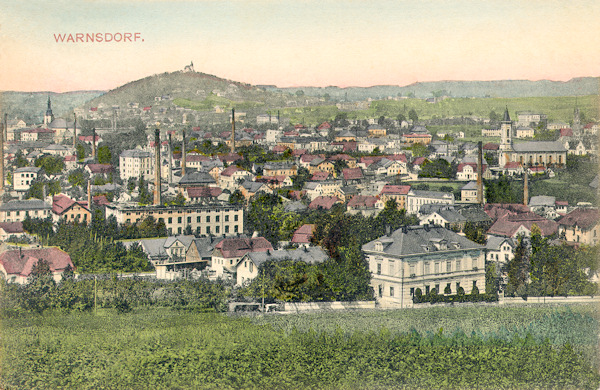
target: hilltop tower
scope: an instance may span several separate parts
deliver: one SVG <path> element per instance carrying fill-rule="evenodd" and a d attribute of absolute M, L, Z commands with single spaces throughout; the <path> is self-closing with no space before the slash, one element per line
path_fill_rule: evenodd
<path fill-rule="evenodd" d="M 510 162 L 510 153 L 513 150 L 512 145 L 512 122 L 509 115 L 508 109 L 506 107 L 504 114 L 500 127 L 501 135 L 501 142 L 499 146 L 500 155 L 499 158 L 499 164 L 501 168 L 504 167 L 507 162 Z"/>
<path fill-rule="evenodd" d="M 54 119 L 54 116 L 52 111 L 51 104 L 50 96 L 48 96 L 47 107 L 47 109 L 44 118 L 44 122 L 43 122 L 45 126 L 49 125 Z"/>

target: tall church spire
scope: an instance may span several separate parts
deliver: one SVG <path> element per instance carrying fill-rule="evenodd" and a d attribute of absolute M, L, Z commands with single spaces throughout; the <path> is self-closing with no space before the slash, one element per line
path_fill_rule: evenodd
<path fill-rule="evenodd" d="M 54 116 L 52 111 L 51 104 L 50 96 L 48 96 L 47 107 L 47 109 L 44 118 L 44 125 L 48 125 L 49 124 L 54 120 Z"/>

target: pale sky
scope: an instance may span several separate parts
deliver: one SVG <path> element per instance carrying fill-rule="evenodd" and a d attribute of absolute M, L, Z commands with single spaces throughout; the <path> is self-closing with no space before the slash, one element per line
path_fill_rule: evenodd
<path fill-rule="evenodd" d="M 415 0 L 372 1 L 308 0 L 302 1 L 248 0 L 152 1 L 130 0 L 94 1 L 0 0 L 0 90 L 35 91 L 107 90 L 153 74 L 180 70 L 192 60 L 196 71 L 251 84 L 271 84 L 279 86 L 340 86 L 405 85 L 419 81 L 530 79 L 568 80 L 574 77 L 600 76 L 600 0 L 559 1 L 539 0 L 437 1 Z M 73 40 L 76 33 L 93 34 L 139 34 L 138 42 L 56 42 L 57 34 L 73 34 Z"/>

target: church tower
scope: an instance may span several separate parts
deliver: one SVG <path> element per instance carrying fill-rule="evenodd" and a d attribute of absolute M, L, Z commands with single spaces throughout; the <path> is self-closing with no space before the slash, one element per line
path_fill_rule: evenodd
<path fill-rule="evenodd" d="M 572 127 L 573 135 L 577 137 L 578 137 L 582 135 L 583 126 L 581 124 L 580 112 L 578 107 L 576 106 L 574 110 L 573 122 Z"/>
<path fill-rule="evenodd" d="M 506 107 L 504 114 L 500 127 L 501 137 L 501 142 L 499 148 L 500 154 L 499 159 L 499 163 L 500 167 L 504 167 L 507 162 L 510 162 L 510 154 L 513 150 L 512 145 L 512 122 L 509 115 L 508 109 Z"/>
<path fill-rule="evenodd" d="M 54 120 L 54 116 L 52 112 L 51 105 L 51 101 L 49 96 L 48 95 L 47 109 L 46 113 L 44 117 L 44 125 L 47 126 Z"/>

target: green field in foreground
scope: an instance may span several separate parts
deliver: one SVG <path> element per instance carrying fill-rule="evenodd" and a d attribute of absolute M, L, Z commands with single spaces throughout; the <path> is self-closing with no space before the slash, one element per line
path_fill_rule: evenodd
<path fill-rule="evenodd" d="M 245 317 L 220 314 L 179 312 L 171 309 L 138 309 L 127 315 L 104 309 L 97 314 L 52 314 L 44 316 L 27 315 L 2 320 L 2 359 L 0 388 L 13 389 L 93 389 L 140 389 L 237 388 L 284 389 L 322 388 L 326 389 L 391 388 L 417 389 L 438 388 L 469 389 L 550 388 L 597 389 L 600 384 L 597 361 L 598 309 L 593 305 L 531 306 L 521 307 L 471 306 L 389 311 L 381 310 Z"/>

